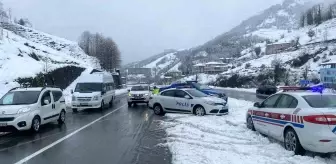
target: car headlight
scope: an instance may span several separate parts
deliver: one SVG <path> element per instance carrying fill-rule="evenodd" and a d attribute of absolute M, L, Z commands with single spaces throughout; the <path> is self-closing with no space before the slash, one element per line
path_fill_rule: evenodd
<path fill-rule="evenodd" d="M 95 101 L 98 101 L 99 99 L 99 95 L 97 95 L 93 97 L 94 102 Z"/>
<path fill-rule="evenodd" d="M 216 103 L 212 101 L 206 101 L 203 103 L 209 104 L 207 105 L 215 106 Z"/>
<path fill-rule="evenodd" d="M 17 113 L 17 114 L 26 113 L 32 110 L 30 109 L 32 108 L 26 107 L 19 109 Z"/>
<path fill-rule="evenodd" d="M 76 101 L 76 97 L 74 96 L 72 96 L 72 101 Z"/>
<path fill-rule="evenodd" d="M 144 94 L 144 96 L 149 96 L 149 94 Z"/>

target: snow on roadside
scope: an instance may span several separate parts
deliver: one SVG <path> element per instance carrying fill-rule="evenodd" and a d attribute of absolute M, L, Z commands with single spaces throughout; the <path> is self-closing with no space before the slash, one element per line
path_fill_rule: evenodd
<path fill-rule="evenodd" d="M 213 88 L 220 89 L 231 90 L 238 91 L 247 92 L 256 93 L 256 88 L 234 88 L 220 87 L 215 87 Z"/>
<path fill-rule="evenodd" d="M 238 164 L 303 164 L 334 164 L 336 161 L 336 157 L 329 159 L 325 159 L 318 157 L 313 158 L 308 156 L 294 156 L 292 152 L 286 151 L 279 143 L 275 143 L 255 132 L 253 132 L 247 129 L 245 124 L 245 115 L 247 110 L 254 103 L 247 101 L 234 99 L 230 98 L 229 103 L 231 111 L 229 115 L 225 116 L 210 116 L 200 117 L 182 114 L 167 114 L 165 120 L 160 124 L 166 129 L 167 135 L 167 143 L 172 155 L 173 164 L 219 164 L 223 163 Z"/>

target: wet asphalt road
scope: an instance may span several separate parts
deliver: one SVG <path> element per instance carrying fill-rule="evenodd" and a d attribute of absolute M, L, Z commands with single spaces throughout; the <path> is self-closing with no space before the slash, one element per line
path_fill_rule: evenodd
<path fill-rule="evenodd" d="M 129 108 L 126 104 L 126 95 L 122 95 L 116 101 L 113 108 L 107 109 L 102 112 L 93 109 L 82 111 L 76 114 L 69 111 L 65 125 L 60 126 L 55 123 L 46 125 L 41 127 L 41 131 L 37 134 L 31 134 L 27 132 L 14 133 L 3 136 L 0 136 L 0 164 L 8 164 L 15 163 L 32 154 L 40 151 L 41 153 L 32 156 L 26 163 L 31 164 L 51 164 L 55 163 L 84 164 L 93 164 L 91 163 L 108 164 L 167 164 L 171 163 L 171 155 L 167 147 L 161 146 L 165 141 L 165 130 L 160 128 L 159 123 L 162 118 L 158 116 L 154 115 L 152 111 L 148 109 L 146 105 L 140 105 Z M 78 132 L 76 130 L 107 114 L 109 114 L 100 120 L 85 128 Z M 60 139 L 65 139 L 42 152 L 43 148 L 54 143 Z"/>

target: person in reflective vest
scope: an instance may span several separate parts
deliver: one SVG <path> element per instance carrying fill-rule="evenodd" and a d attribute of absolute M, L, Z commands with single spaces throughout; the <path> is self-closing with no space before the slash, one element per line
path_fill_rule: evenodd
<path fill-rule="evenodd" d="M 154 88 L 152 92 L 153 95 L 155 95 L 159 94 L 159 87 L 158 89 L 155 85 Z"/>

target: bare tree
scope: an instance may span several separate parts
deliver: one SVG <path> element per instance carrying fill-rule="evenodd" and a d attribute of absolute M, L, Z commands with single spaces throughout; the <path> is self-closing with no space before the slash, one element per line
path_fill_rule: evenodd
<path fill-rule="evenodd" d="M 9 22 L 12 23 L 12 9 L 10 8 L 9 7 L 8 12 Z"/>
<path fill-rule="evenodd" d="M 96 34 L 92 34 L 88 31 L 84 31 L 80 37 L 78 43 L 85 53 L 91 56 L 95 57 L 100 61 L 100 65 L 105 69 L 111 71 L 115 69 L 116 68 L 120 67 L 121 59 L 120 52 L 117 45 L 113 40 L 112 38 L 105 37 L 101 34 L 97 33 Z"/>
<path fill-rule="evenodd" d="M 323 38 L 324 42 L 327 43 L 328 41 L 328 37 L 329 33 L 327 28 L 324 29 Z"/>
<path fill-rule="evenodd" d="M 306 66 L 305 64 L 302 74 L 303 79 L 306 80 L 308 79 L 309 69 L 310 71 L 310 66 L 308 63 Z"/>

